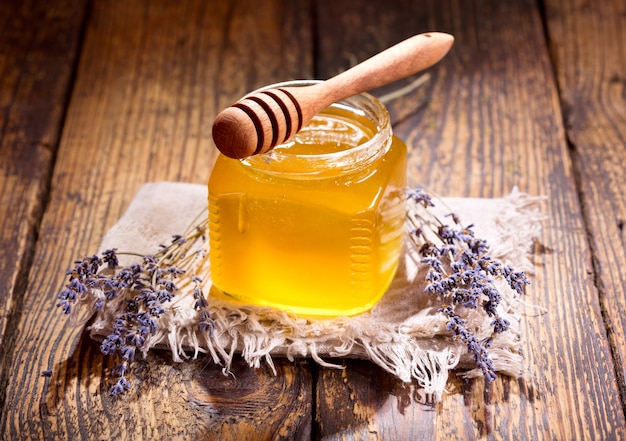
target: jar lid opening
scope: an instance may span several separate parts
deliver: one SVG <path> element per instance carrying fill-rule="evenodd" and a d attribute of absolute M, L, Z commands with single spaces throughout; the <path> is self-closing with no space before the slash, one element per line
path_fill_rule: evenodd
<path fill-rule="evenodd" d="M 367 93 L 362 93 L 333 104 L 318 114 L 295 138 L 284 144 L 279 145 L 267 153 L 253 156 L 240 160 L 243 165 L 255 171 L 284 177 L 311 178 L 321 178 L 340 173 L 347 173 L 365 166 L 385 153 L 391 145 L 392 133 L 388 112 L 384 105 L 375 97 Z M 316 80 L 297 80 L 267 86 L 251 93 L 255 93 L 269 88 L 303 86 L 313 85 L 321 82 Z M 320 153 L 314 152 L 307 148 L 306 143 L 320 147 Z M 352 134 L 352 125 L 362 127 L 360 138 L 356 127 Z M 321 147 L 324 142 L 325 148 Z"/>

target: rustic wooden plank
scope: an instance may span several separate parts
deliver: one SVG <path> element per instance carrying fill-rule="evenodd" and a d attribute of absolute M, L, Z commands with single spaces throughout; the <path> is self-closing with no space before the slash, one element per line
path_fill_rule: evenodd
<path fill-rule="evenodd" d="M 306 438 L 310 436 L 312 381 L 307 364 L 277 363 L 278 378 L 265 369 L 252 373 L 238 366 L 239 380 L 228 380 L 206 359 L 174 366 L 166 354 L 155 354 L 137 365 L 130 376 L 135 383 L 128 400 L 110 400 L 106 376 L 115 363 L 101 356 L 97 345 L 80 330 L 72 327 L 54 306 L 54 298 L 73 259 L 95 251 L 104 232 L 116 221 L 140 185 L 146 181 L 171 180 L 206 183 L 215 155 L 210 133 L 212 120 L 216 112 L 252 88 L 289 77 L 305 77 L 311 74 L 309 7 L 305 2 L 243 0 L 230 2 L 132 0 L 128 2 L 93 1 L 75 84 L 52 180 L 50 202 L 43 220 L 24 303 L 6 397 L 3 439 L 43 438 L 76 439 L 183 439 L 225 437 L 247 434 L 248 439 L 258 432 L 278 438 Z M 41 376 L 40 371 L 52 369 L 52 377 Z M 276 407 L 266 401 L 281 395 Z"/>
<path fill-rule="evenodd" d="M 79 44 L 79 37 L 86 7 L 83 0 L 55 0 L 45 4 L 34 1 L 5 1 L 0 4 L 0 374 L 0 409 L 3 403 L 7 377 L 5 370 L 11 358 L 16 336 L 12 329 L 22 310 L 22 296 L 24 292 L 38 226 L 44 205 L 55 152 L 58 144 L 65 107 L 68 97 Z"/>
<path fill-rule="evenodd" d="M 364 440 L 375 439 L 408 440 L 427 440 L 436 438 L 434 421 L 435 413 L 432 404 L 419 402 L 419 392 L 414 384 L 404 384 L 395 377 L 374 364 L 347 359 L 344 363 L 345 369 L 338 371 L 334 369 L 321 369 L 318 376 L 317 397 L 316 427 L 321 439 L 336 440 Z"/>
<path fill-rule="evenodd" d="M 548 34 L 554 59 L 564 113 L 565 126 L 573 157 L 579 189 L 593 252 L 595 275 L 608 332 L 613 346 L 617 372 L 621 385 L 622 401 L 626 402 L 626 213 L 626 4 L 618 0 L 605 0 L 588 3 L 550 0 L 546 2 L 546 17 Z"/>
<path fill-rule="evenodd" d="M 350 394 L 331 392 L 318 400 L 316 412 L 320 436 L 330 439 L 360 439 L 392 436 L 390 419 L 399 434 L 408 434 L 424 428 L 437 439 L 578 439 L 585 438 L 612 439 L 624 437 L 625 420 L 593 275 L 591 255 L 564 132 L 556 84 L 544 36 L 540 11 L 534 1 L 502 2 L 487 0 L 473 2 L 449 1 L 443 8 L 439 2 L 377 1 L 356 10 L 350 1 L 318 2 L 320 44 L 317 75 L 324 77 L 336 73 L 336 66 L 344 67 L 414 33 L 435 30 L 451 32 L 457 39 L 454 49 L 432 73 L 427 86 L 389 105 L 397 134 L 409 144 L 411 173 L 426 187 L 440 195 L 493 197 L 507 194 L 514 185 L 531 194 L 549 196 L 542 209 L 548 217 L 535 251 L 535 267 L 528 301 L 548 308 L 547 314 L 537 316 L 530 307 L 522 325 L 526 340 L 523 348 L 529 373 L 525 380 L 499 379 L 486 389 L 482 380 L 450 382 L 451 392 L 429 413 L 410 404 L 403 413 L 384 405 L 381 397 L 372 400 L 357 373 L 320 370 L 318 391 L 336 391 L 351 383 L 356 390 Z M 338 419 L 330 429 L 325 423 L 334 412 Z M 361 30 L 354 34 L 344 31 L 347 27 Z M 393 387 L 389 387 L 389 400 L 393 401 Z M 341 414 L 333 409 L 349 409 Z"/>

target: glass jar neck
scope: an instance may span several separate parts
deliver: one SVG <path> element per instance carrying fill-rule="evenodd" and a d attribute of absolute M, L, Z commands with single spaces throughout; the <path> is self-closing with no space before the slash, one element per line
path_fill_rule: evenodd
<path fill-rule="evenodd" d="M 330 178 L 353 173 L 366 168 L 386 153 L 391 146 L 392 138 L 392 131 L 388 113 L 384 105 L 372 95 L 363 93 L 333 104 L 319 113 L 293 140 L 277 146 L 269 152 L 240 160 L 242 166 L 252 172 L 269 175 L 280 178 L 305 180 Z M 299 80 L 271 85 L 251 93 L 255 93 L 270 88 L 283 87 L 306 86 L 320 83 L 314 80 Z M 362 139 L 343 141 L 342 137 L 349 137 L 344 133 L 352 127 L 356 127 L 355 132 L 359 131 L 358 127 L 364 127 Z M 332 152 L 320 147 L 321 143 L 335 144 L 336 148 Z M 300 144 L 308 144 L 308 149 L 302 150 Z"/>

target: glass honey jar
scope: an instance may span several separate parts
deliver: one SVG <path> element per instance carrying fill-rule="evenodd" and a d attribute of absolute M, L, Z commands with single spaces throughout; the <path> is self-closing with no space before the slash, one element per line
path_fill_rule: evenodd
<path fill-rule="evenodd" d="M 334 104 L 322 111 L 290 141 L 277 146 L 269 152 L 239 160 L 219 155 L 209 180 L 209 212 L 211 276 L 213 284 L 212 295 L 221 295 L 246 304 L 269 306 L 305 315 L 322 316 L 353 315 L 370 309 L 383 296 L 397 269 L 403 241 L 406 179 L 406 145 L 393 135 L 388 113 L 383 104 L 372 95 L 363 93 Z M 315 81 L 292 81 L 266 87 L 301 86 L 312 85 Z"/>

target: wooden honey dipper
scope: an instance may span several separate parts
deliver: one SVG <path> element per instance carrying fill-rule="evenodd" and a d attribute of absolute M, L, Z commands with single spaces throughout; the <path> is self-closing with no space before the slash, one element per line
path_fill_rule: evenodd
<path fill-rule="evenodd" d="M 299 131 L 319 112 L 333 103 L 354 95 L 382 86 L 411 75 L 432 66 L 444 57 L 454 43 L 454 37 L 445 33 L 431 32 L 413 36 L 383 51 L 346 71 L 319 84 L 301 87 L 281 87 L 262 91 L 246 97 L 219 113 L 214 121 L 212 132 L 214 141 L 219 150 L 228 157 L 239 159 L 253 155 L 267 152 L 278 144 L 286 141 Z"/>

